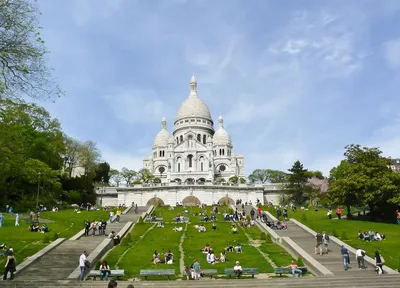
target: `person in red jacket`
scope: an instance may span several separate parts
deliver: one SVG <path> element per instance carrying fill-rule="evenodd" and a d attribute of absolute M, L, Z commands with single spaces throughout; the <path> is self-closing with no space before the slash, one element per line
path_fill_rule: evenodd
<path fill-rule="evenodd" d="M 336 212 L 336 214 L 339 220 L 341 219 L 341 216 L 342 212 L 340 208 L 341 207 L 337 207 Z"/>

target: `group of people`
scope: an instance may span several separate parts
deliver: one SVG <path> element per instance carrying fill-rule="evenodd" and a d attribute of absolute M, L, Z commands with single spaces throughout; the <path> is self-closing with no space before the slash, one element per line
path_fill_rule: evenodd
<path fill-rule="evenodd" d="M 169 249 L 163 256 L 157 251 L 159 250 L 155 250 L 153 255 L 152 262 L 155 265 L 159 263 L 166 264 L 173 264 L 174 258 L 174 254 Z"/>
<path fill-rule="evenodd" d="M 205 275 L 204 274 L 201 269 L 201 266 L 198 260 L 199 259 L 195 259 L 193 264 L 189 267 L 188 265 L 185 265 L 185 273 L 187 280 L 191 280 L 189 279 L 196 280 L 200 280 L 201 277 Z M 239 261 L 236 261 L 233 269 L 233 273 L 237 276 L 239 276 L 241 275 L 243 270 L 241 266 Z M 213 253 L 208 253 L 208 255 L 213 255 Z"/>
<path fill-rule="evenodd" d="M 97 235 L 101 235 L 106 236 L 106 231 L 107 223 L 105 220 L 97 221 L 93 221 L 91 222 L 87 220 L 84 225 L 85 229 L 85 236 L 89 236 L 91 230 L 91 235 L 94 236 L 95 236 L 97 231 L 98 234 Z"/>
<path fill-rule="evenodd" d="M 371 241 L 379 241 L 386 240 L 386 236 L 383 234 L 381 234 L 378 232 L 377 231 L 375 232 L 371 229 L 367 232 L 368 231 L 362 232 L 360 229 L 358 233 L 358 237 L 360 240 Z"/>
<path fill-rule="evenodd" d="M 33 224 L 29 226 L 28 229 L 31 232 L 37 232 L 46 233 L 50 231 L 49 226 L 48 228 L 47 224 L 43 224 L 41 228 L 38 224 Z"/>
<path fill-rule="evenodd" d="M 215 254 L 209 243 L 207 243 L 204 248 L 200 250 L 202 253 L 206 254 L 206 259 L 207 263 L 212 264 L 216 264 L 219 262 L 224 262 L 228 261 L 228 259 L 226 255 L 226 252 L 231 252 L 242 253 L 242 248 L 240 244 L 235 245 L 237 246 L 230 245 L 222 250 L 220 253 L 219 257 L 215 256 Z"/>
<path fill-rule="evenodd" d="M 322 234 L 318 232 L 317 233 L 315 237 L 316 241 L 315 252 L 316 255 L 319 254 L 322 256 L 324 254 L 328 254 L 329 250 L 329 244 L 330 238 L 328 234 L 324 231 Z"/>

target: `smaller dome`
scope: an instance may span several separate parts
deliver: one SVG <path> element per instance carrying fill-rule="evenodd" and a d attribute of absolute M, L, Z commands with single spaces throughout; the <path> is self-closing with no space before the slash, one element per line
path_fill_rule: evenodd
<path fill-rule="evenodd" d="M 231 138 L 229 134 L 225 129 L 223 126 L 223 118 L 221 114 L 218 118 L 219 126 L 218 130 L 217 130 L 213 136 L 213 144 L 216 145 L 232 145 L 231 140 Z"/>
<path fill-rule="evenodd" d="M 172 137 L 168 131 L 166 129 L 166 120 L 164 116 L 162 119 L 162 127 L 160 131 L 156 136 L 154 142 L 154 146 L 158 146 L 156 147 L 163 146 L 167 146 L 170 138 Z"/>

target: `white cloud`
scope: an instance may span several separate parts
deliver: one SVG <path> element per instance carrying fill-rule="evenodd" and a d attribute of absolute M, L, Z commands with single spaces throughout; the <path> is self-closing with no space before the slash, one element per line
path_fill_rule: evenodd
<path fill-rule="evenodd" d="M 156 93 L 153 90 L 138 89 L 134 90 L 125 90 L 110 94 L 105 95 L 104 97 L 108 102 L 113 111 L 116 118 L 131 124 L 136 123 L 159 122 L 163 116 L 167 113 L 168 107 L 164 102 L 159 99 Z"/>
<path fill-rule="evenodd" d="M 396 69 L 400 68 L 400 38 L 386 42 L 384 45 L 385 53 L 385 57 L 387 64 L 390 68 Z"/>

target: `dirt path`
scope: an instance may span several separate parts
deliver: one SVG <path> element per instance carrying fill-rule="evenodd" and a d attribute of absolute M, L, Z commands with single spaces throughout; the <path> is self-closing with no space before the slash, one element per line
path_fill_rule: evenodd
<path fill-rule="evenodd" d="M 148 228 L 144 234 L 140 236 L 139 240 L 137 241 L 127 249 L 121 255 L 118 259 L 115 265 L 115 269 L 117 269 L 119 268 L 119 264 L 122 260 L 125 255 L 139 242 L 147 235 L 147 233 L 151 231 L 157 224 L 155 224 Z"/>
<path fill-rule="evenodd" d="M 276 268 L 278 266 L 269 258 L 268 254 L 265 253 L 260 250 L 259 248 L 263 242 L 264 241 L 259 240 L 255 240 L 250 237 L 246 232 L 244 228 L 240 227 L 240 228 L 246 236 L 248 238 L 249 242 L 264 258 L 273 268 Z"/>
<path fill-rule="evenodd" d="M 187 232 L 188 223 L 186 223 L 185 228 L 182 235 L 180 239 L 179 245 L 180 259 L 180 271 L 184 271 L 185 266 L 184 262 L 184 258 L 183 243 L 185 238 L 186 230 Z"/>

